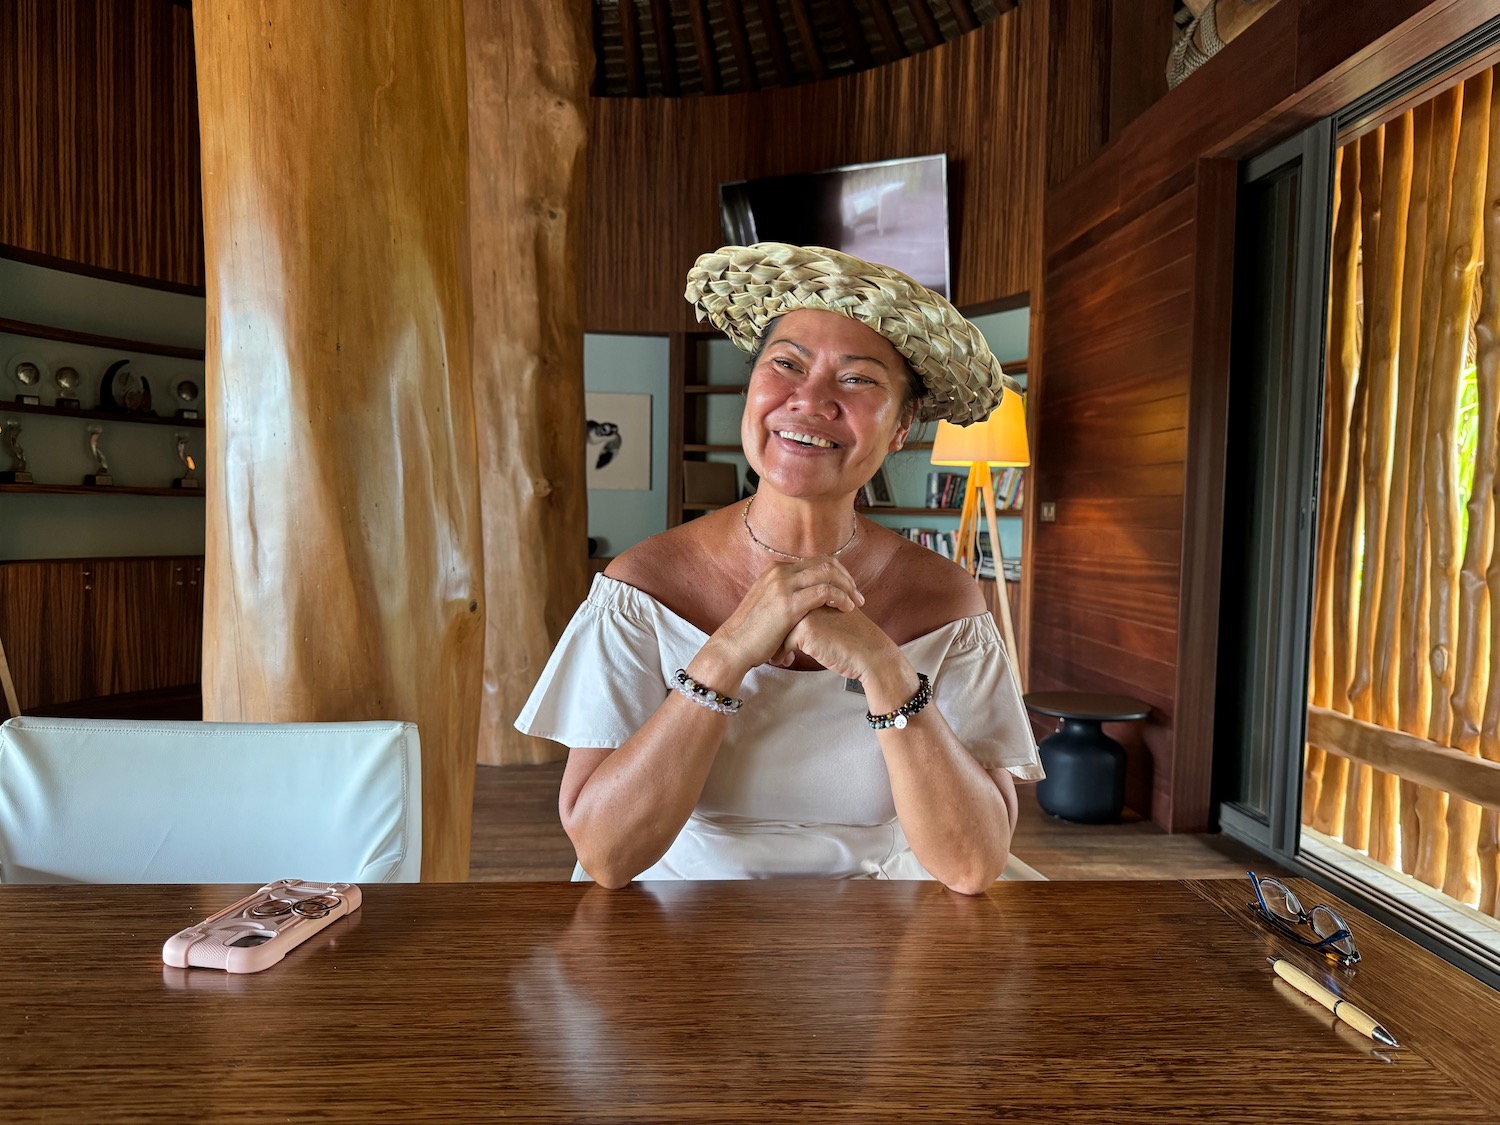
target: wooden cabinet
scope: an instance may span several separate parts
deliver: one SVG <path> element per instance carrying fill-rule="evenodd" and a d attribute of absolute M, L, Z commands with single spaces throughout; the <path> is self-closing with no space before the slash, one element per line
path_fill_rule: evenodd
<path fill-rule="evenodd" d="M 0 563 L 0 640 L 5 649 L 22 712 L 37 712 L 76 702 L 197 686 L 201 677 L 202 557 L 27 561 Z"/>

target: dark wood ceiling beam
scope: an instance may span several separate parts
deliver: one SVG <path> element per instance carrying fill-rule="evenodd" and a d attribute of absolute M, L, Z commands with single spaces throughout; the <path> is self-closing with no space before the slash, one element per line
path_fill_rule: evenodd
<path fill-rule="evenodd" d="M 705 94 L 715 95 L 721 92 L 721 88 L 717 57 L 705 0 L 688 0 L 696 50 Z"/>
<path fill-rule="evenodd" d="M 975 30 L 979 27 L 979 21 L 969 0 L 948 0 L 949 7 L 961 31 L 966 33 Z"/>
<path fill-rule="evenodd" d="M 720 8 L 723 21 L 727 26 L 742 90 L 752 92 L 758 90 L 759 84 L 744 19 L 742 0 L 720 0 Z"/>
<path fill-rule="evenodd" d="M 621 31 L 627 95 L 633 97 L 644 96 L 640 31 L 635 0 L 620 0 L 618 7 Z"/>
<path fill-rule="evenodd" d="M 834 0 L 834 6 L 838 16 L 846 50 L 856 69 L 861 71 L 871 68 L 874 64 L 860 21 L 849 0 Z"/>
<path fill-rule="evenodd" d="M 940 46 L 945 41 L 941 29 L 929 5 L 930 0 L 908 0 L 908 6 L 928 48 Z"/>
<path fill-rule="evenodd" d="M 650 9 L 653 23 L 663 95 L 669 97 L 679 96 L 680 91 L 674 33 L 668 0 L 650 0 Z"/>
<path fill-rule="evenodd" d="M 792 86 L 794 79 L 789 52 L 782 30 L 780 13 L 774 0 L 759 0 L 758 6 L 761 14 L 761 22 L 776 73 L 778 86 Z"/>
<path fill-rule="evenodd" d="M 820 52 L 815 31 L 804 0 L 789 0 L 794 21 L 813 80 L 823 80 L 827 75 L 827 70 Z"/>
<path fill-rule="evenodd" d="M 888 0 L 870 0 L 870 9 L 888 56 L 887 61 L 894 61 L 906 57 L 909 52 L 900 33 Z"/>

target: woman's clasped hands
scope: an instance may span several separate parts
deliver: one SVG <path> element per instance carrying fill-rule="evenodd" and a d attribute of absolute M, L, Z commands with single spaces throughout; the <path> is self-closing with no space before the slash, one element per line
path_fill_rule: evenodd
<path fill-rule="evenodd" d="M 877 655 L 892 646 L 888 636 L 861 611 L 865 599 L 846 567 L 834 557 L 819 557 L 770 565 L 751 586 L 729 618 L 714 635 L 713 640 L 744 672 L 763 663 L 789 668 L 800 653 L 849 678 L 861 678 Z"/>

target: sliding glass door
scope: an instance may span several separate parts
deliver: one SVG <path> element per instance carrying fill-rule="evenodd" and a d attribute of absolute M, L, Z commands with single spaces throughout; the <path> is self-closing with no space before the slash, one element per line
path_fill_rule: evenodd
<path fill-rule="evenodd" d="M 1226 537 L 1218 783 L 1223 827 L 1349 894 L 1368 908 L 1495 983 L 1500 978 L 1500 332 L 1500 74 L 1472 60 L 1495 45 L 1491 30 L 1337 118 L 1247 164 L 1242 182 L 1232 403 L 1242 426 L 1231 438 L 1228 504 L 1245 512 L 1246 524 Z"/>

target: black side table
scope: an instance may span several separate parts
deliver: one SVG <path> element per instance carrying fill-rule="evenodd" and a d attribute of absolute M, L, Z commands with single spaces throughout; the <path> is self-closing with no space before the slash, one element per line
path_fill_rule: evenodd
<path fill-rule="evenodd" d="M 1127 696 L 1070 692 L 1039 692 L 1025 694 L 1024 701 L 1029 710 L 1061 719 L 1058 731 L 1039 742 L 1038 751 L 1047 777 L 1037 785 L 1036 797 L 1043 810 L 1062 819 L 1087 824 L 1111 823 L 1118 819 L 1124 804 L 1125 752 L 1121 745 L 1102 731 L 1102 722 L 1141 720 L 1150 714 L 1149 704 Z"/>

